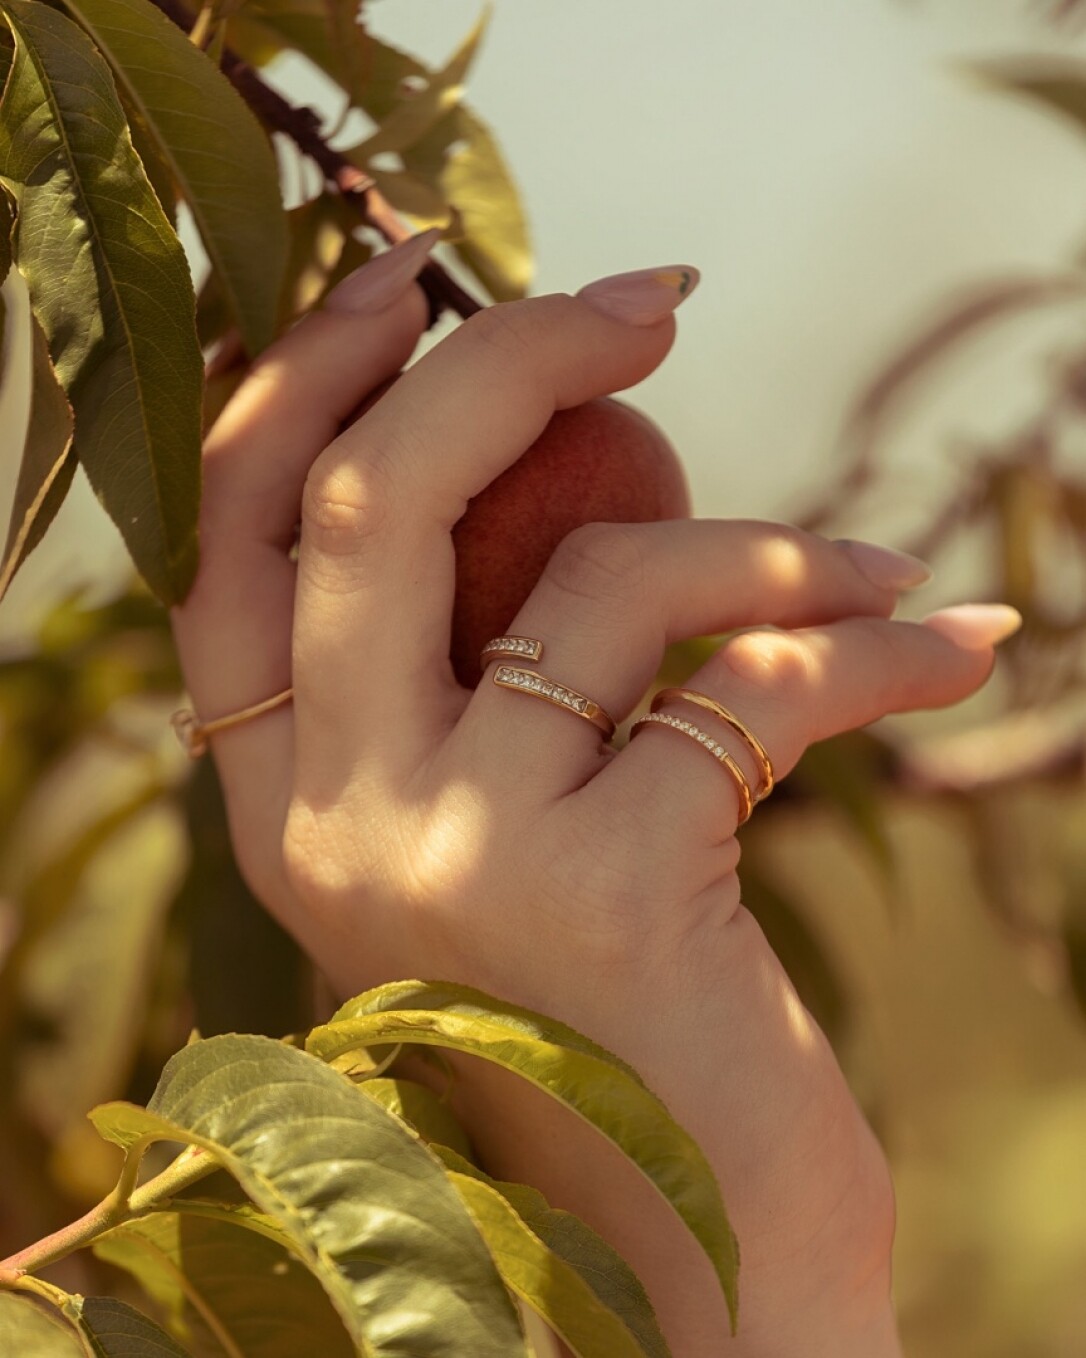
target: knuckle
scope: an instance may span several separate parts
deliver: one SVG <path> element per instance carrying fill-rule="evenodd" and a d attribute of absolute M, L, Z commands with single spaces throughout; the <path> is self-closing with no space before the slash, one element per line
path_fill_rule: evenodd
<path fill-rule="evenodd" d="M 550 559 L 546 573 L 549 584 L 578 601 L 604 607 L 608 613 L 632 610 L 643 603 L 648 575 L 643 539 L 634 526 L 624 524 L 590 523 L 573 530 L 559 545 Z"/>
<path fill-rule="evenodd" d="M 312 468 L 305 482 L 302 503 L 303 532 L 321 551 L 335 556 L 356 552 L 366 540 L 379 533 L 389 516 L 389 497 L 386 477 L 375 460 L 355 457 L 347 461 L 342 457 L 332 460 L 325 455 Z"/>
<path fill-rule="evenodd" d="M 489 361 L 501 364 L 516 364 L 532 351 L 536 328 L 531 322 L 531 310 L 525 303 L 511 302 L 487 307 L 471 316 L 461 328 L 465 340 L 484 352 Z"/>
<path fill-rule="evenodd" d="M 803 643 L 786 632 L 755 631 L 740 634 L 727 643 L 720 652 L 721 661 L 743 685 L 782 699 L 791 698 L 807 686 L 810 676 L 811 659 Z"/>

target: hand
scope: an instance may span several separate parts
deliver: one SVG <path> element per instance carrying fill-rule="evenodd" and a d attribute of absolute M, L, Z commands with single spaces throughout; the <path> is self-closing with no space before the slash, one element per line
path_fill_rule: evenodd
<path fill-rule="evenodd" d="M 409 975 L 463 981 L 568 1021 L 631 1062 L 707 1150 L 743 1248 L 740 1337 L 728 1342 L 726 1315 L 708 1268 L 664 1209 L 547 1100 L 465 1060 L 459 1107 L 491 1172 L 532 1182 L 607 1235 L 643 1275 L 675 1354 L 896 1354 L 888 1288 L 893 1203 L 885 1164 L 825 1044 L 739 898 L 738 794 L 731 776 L 679 731 L 649 728 L 617 753 L 586 720 L 486 679 L 473 694 L 456 686 L 447 658 L 454 561 L 450 532 L 466 503 L 537 437 L 553 411 L 638 383 L 661 362 L 673 342 L 676 290 L 639 282 L 640 308 L 618 307 L 603 286 L 492 308 L 467 322 L 412 367 L 364 418 L 337 436 L 342 419 L 408 360 L 425 326 L 425 298 L 408 280 L 389 297 L 394 252 L 369 266 L 369 306 L 355 289 L 305 320 L 260 359 L 207 440 L 201 574 L 174 624 L 190 692 L 204 720 L 245 707 L 294 683 L 294 703 L 213 738 L 239 862 L 253 888 L 344 994 Z M 669 641 L 744 628 L 688 684 L 738 714 L 766 746 L 779 779 L 812 742 L 899 711 L 952 704 L 978 689 L 993 666 L 992 642 L 1014 626 L 1013 610 L 937 614 L 928 626 L 889 620 L 913 566 L 863 546 L 831 543 L 784 525 L 738 520 L 585 527 L 565 540 L 510 631 L 544 641 L 543 673 L 588 695 L 620 722 L 645 695 Z M 664 709 L 719 737 L 757 787 L 751 752 L 711 716 L 680 702 Z M 303 525 L 296 569 L 287 558 L 299 517 Z"/>

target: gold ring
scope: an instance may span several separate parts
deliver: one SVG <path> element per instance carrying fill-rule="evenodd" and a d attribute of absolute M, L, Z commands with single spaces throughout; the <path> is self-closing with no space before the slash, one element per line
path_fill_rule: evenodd
<path fill-rule="evenodd" d="M 543 642 L 530 638 L 506 635 L 489 641 L 481 650 L 479 660 L 480 669 L 484 671 L 491 660 L 503 657 L 525 660 L 538 661 L 543 654 Z"/>
<path fill-rule="evenodd" d="M 589 698 L 534 671 L 501 664 L 494 673 L 493 681 L 496 685 L 523 692 L 562 707 L 591 722 L 603 732 L 606 740 L 610 741 L 615 732 L 616 724 L 602 708 Z"/>
<path fill-rule="evenodd" d="M 654 697 L 650 709 L 654 714 L 666 701 L 683 700 L 697 705 L 715 714 L 739 734 L 751 750 L 759 766 L 762 780 L 762 785 L 754 799 L 756 803 L 765 799 L 773 790 L 775 783 L 773 768 L 768 754 L 761 742 L 734 714 L 710 697 L 697 691 L 681 688 L 665 688 Z"/>
<path fill-rule="evenodd" d="M 674 729 L 694 740 L 708 750 L 720 764 L 724 766 L 731 775 L 739 795 L 740 805 L 739 825 L 743 824 L 750 818 L 755 802 L 745 775 L 729 752 L 708 734 L 693 724 L 670 714 L 651 713 L 633 722 L 630 734 L 631 741 L 639 730 L 650 724 L 657 724 Z"/>
<path fill-rule="evenodd" d="M 209 738 L 213 735 L 267 713 L 290 701 L 294 695 L 292 687 L 262 702 L 205 723 L 200 722 L 195 712 L 189 709 L 176 711 L 171 718 L 171 723 L 183 747 L 192 759 L 201 757 L 207 751 Z"/>

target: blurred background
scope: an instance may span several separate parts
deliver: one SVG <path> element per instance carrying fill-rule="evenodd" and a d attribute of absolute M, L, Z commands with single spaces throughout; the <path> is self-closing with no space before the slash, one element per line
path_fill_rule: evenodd
<path fill-rule="evenodd" d="M 537 8 L 497 2 L 467 98 L 498 138 L 523 200 L 535 256 L 530 292 L 564 291 L 618 270 L 689 261 L 703 271 L 667 363 L 629 397 L 666 429 L 685 461 L 699 515 L 784 518 L 826 533 L 883 541 L 929 557 L 936 579 L 901 611 L 913 617 L 959 599 L 1006 599 L 1027 617 L 983 694 L 949 712 L 907 716 L 816 749 L 743 835 L 746 896 L 832 1040 L 892 1159 L 900 1204 L 896 1298 L 912 1358 L 1079 1358 L 1086 1350 L 1086 543 L 1086 36 L 1077 4 L 1023 0 L 767 0 L 755 7 L 728 0 L 559 0 Z M 310 1020 L 312 979 L 233 878 L 210 770 L 192 773 L 163 728 L 179 687 L 160 608 L 130 588 L 128 559 L 112 527 L 81 485 L 0 608 L 0 1164 L 0 1245 L 22 1245 L 102 1196 L 114 1165 L 83 1119 L 92 1103 L 122 1094 L 142 1099 L 190 1026 L 283 1032 Z M 370 30 L 434 66 L 445 62 L 481 12 L 470 0 L 375 0 L 365 8 Z M 0 503 L 11 494 L 26 400 L 17 363 L 0 394 Z M 309 68 L 288 60 L 269 73 L 294 100 L 331 108 L 331 89 Z M 1060 59 L 1061 84 L 1042 85 L 1029 58 Z M 669 656 L 669 678 L 695 667 L 695 645 Z"/>

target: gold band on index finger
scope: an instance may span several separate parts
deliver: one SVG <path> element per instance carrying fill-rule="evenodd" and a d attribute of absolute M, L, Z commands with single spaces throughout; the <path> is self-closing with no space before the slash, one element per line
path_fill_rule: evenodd
<path fill-rule="evenodd" d="M 754 799 L 756 803 L 761 802 L 773 791 L 775 780 L 771 761 L 763 744 L 737 716 L 712 698 L 697 691 L 684 688 L 665 688 L 654 697 L 650 709 L 655 714 L 666 702 L 678 700 L 689 702 L 711 712 L 737 732 L 751 750 L 759 767 L 762 783 Z"/>

